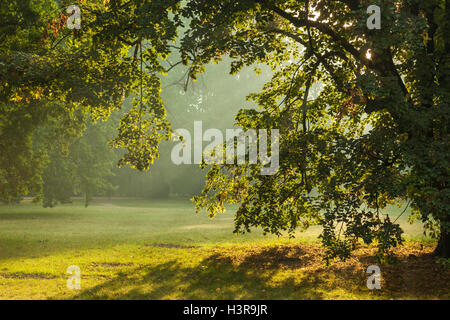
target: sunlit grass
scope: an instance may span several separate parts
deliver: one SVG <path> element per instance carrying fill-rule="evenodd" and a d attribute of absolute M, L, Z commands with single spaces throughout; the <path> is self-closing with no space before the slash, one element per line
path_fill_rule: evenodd
<path fill-rule="evenodd" d="M 320 232 L 317 226 L 293 239 L 285 237 L 264 236 L 259 231 L 237 236 L 233 234 L 233 208 L 212 220 L 205 214 L 195 214 L 192 205 L 186 200 L 112 200 L 102 199 L 86 209 L 81 202 L 48 209 L 28 203 L 17 206 L 0 206 L 0 299 L 116 299 L 283 299 L 436 298 L 449 297 L 445 290 L 416 291 L 396 286 L 386 291 L 372 292 L 365 287 L 367 276 L 364 269 L 371 260 L 370 255 L 362 253 L 363 258 L 325 268 L 321 259 L 317 236 Z M 403 215 L 400 219 L 406 231 L 409 251 L 417 255 L 431 251 L 432 247 L 419 245 L 417 241 L 430 244 L 431 240 L 423 237 L 420 225 L 408 225 Z M 81 270 L 81 291 L 69 290 L 66 286 L 67 275 L 66 270 L 69 265 L 78 265 Z M 390 208 L 393 218 L 400 213 L 402 209 Z"/>

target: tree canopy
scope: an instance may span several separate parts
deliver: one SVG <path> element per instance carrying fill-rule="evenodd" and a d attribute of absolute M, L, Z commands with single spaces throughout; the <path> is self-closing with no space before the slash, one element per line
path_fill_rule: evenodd
<path fill-rule="evenodd" d="M 450 7 L 448 0 L 375 0 L 369 1 L 347 0 L 231 0 L 217 1 L 195 0 L 131 0 L 77 1 L 82 16 L 81 29 L 68 29 L 65 25 L 69 1 L 9 1 L 1 3 L 0 73 L 3 81 L 0 85 L 0 148 L 1 152 L 0 191 L 3 197 L 15 196 L 39 185 L 40 153 L 32 149 L 30 135 L 34 128 L 44 123 L 52 127 L 53 136 L 72 135 L 79 129 L 83 115 L 88 114 L 95 120 L 108 117 L 113 109 L 120 108 L 124 97 L 133 97 L 133 106 L 122 118 L 117 135 L 110 144 L 127 150 L 119 163 L 143 170 L 148 169 L 158 155 L 158 145 L 172 136 L 161 95 L 161 78 L 181 64 L 188 67 L 186 83 L 197 78 L 207 64 L 231 58 L 231 73 L 236 74 L 245 66 L 264 64 L 272 69 L 273 75 L 262 91 L 248 96 L 260 109 L 241 109 L 236 116 L 236 125 L 246 128 L 280 129 L 280 170 L 272 176 L 260 176 L 259 165 L 217 165 L 210 168 L 203 192 L 194 199 L 198 210 L 205 208 L 213 216 L 224 209 L 224 203 L 240 203 L 235 219 L 237 232 L 248 232 L 253 226 L 277 234 L 320 224 L 323 228 L 321 239 L 327 249 L 326 259 L 347 258 L 359 240 L 378 246 L 378 259 L 392 259 L 391 248 L 402 242 L 400 226 L 382 211 L 388 204 L 402 199 L 426 225 L 439 233 L 440 239 L 435 253 L 449 257 L 449 190 L 448 186 L 449 150 Z M 381 28 L 372 30 L 367 27 L 369 5 L 378 5 L 381 9 Z M 312 88 L 320 88 L 316 96 L 312 97 Z"/>

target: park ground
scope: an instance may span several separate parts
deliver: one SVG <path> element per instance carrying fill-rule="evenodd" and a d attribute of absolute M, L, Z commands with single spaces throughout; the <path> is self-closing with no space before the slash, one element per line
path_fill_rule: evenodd
<path fill-rule="evenodd" d="M 320 229 L 314 227 L 303 233 L 298 233 L 295 238 L 266 236 L 257 231 L 244 235 L 232 234 L 235 207 L 210 220 L 205 213 L 195 214 L 192 204 L 187 200 L 96 199 L 90 207 L 84 208 L 81 201 L 46 209 L 27 201 L 17 205 L 0 205 L 0 299 L 450 299 L 450 268 L 443 263 L 437 263 L 431 254 L 435 244 L 432 239 L 425 237 L 419 224 L 410 225 L 405 214 L 399 220 L 405 231 L 405 245 L 396 249 L 398 263 L 394 265 L 381 265 L 381 290 L 369 290 L 366 285 L 367 277 L 366 270 L 369 265 L 377 264 L 373 257 L 374 249 L 364 247 L 357 250 L 352 258 L 344 262 L 338 261 L 327 267 L 322 258 L 323 251 L 317 239 Z M 67 267 L 77 265 L 81 272 L 81 290 L 67 289 Z M 391 207 L 385 212 L 395 217 L 401 213 L 402 208 Z"/>

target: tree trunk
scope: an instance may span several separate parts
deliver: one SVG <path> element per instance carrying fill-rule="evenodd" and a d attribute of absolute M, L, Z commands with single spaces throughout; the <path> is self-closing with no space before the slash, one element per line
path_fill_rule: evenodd
<path fill-rule="evenodd" d="M 434 255 L 439 257 L 446 258 L 450 258 L 450 235 L 448 232 L 444 232 L 444 230 L 442 230 L 438 244 L 435 250 L 434 251 Z"/>

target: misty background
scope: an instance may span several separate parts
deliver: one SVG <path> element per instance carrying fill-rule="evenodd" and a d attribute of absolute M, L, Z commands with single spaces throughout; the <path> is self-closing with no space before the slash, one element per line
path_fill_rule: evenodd
<path fill-rule="evenodd" d="M 69 203 L 73 197 L 83 197 L 87 206 L 94 196 L 149 198 L 189 197 L 201 193 L 207 168 L 201 169 L 198 164 L 173 165 L 170 157 L 171 151 L 177 142 L 170 141 L 161 143 L 159 151 L 160 156 L 147 172 L 127 167 L 118 168 L 117 164 L 124 150 L 110 148 L 108 144 L 116 135 L 122 115 L 131 108 L 131 96 L 123 102 L 120 110 L 116 110 L 106 121 L 98 120 L 95 124 L 87 117 L 83 135 L 69 140 L 62 146 L 56 145 L 50 153 L 43 176 L 43 196 L 34 200 L 43 202 L 44 207 L 52 207 L 60 203 Z M 202 121 L 204 131 L 210 128 L 216 128 L 224 132 L 228 128 L 234 128 L 234 117 L 240 109 L 257 108 L 254 103 L 245 99 L 251 93 L 260 91 L 264 83 L 270 79 L 271 73 L 269 67 L 259 66 L 257 76 L 254 67 L 245 67 L 238 75 L 231 75 L 229 61 L 224 61 L 218 64 L 210 64 L 195 82 L 187 77 L 188 68 L 179 64 L 166 75 L 161 77 L 162 87 L 161 95 L 166 106 L 167 116 L 174 130 L 181 128 L 187 129 L 193 134 L 193 121 Z M 37 131 L 33 139 L 37 149 L 44 138 L 46 128 Z"/>

